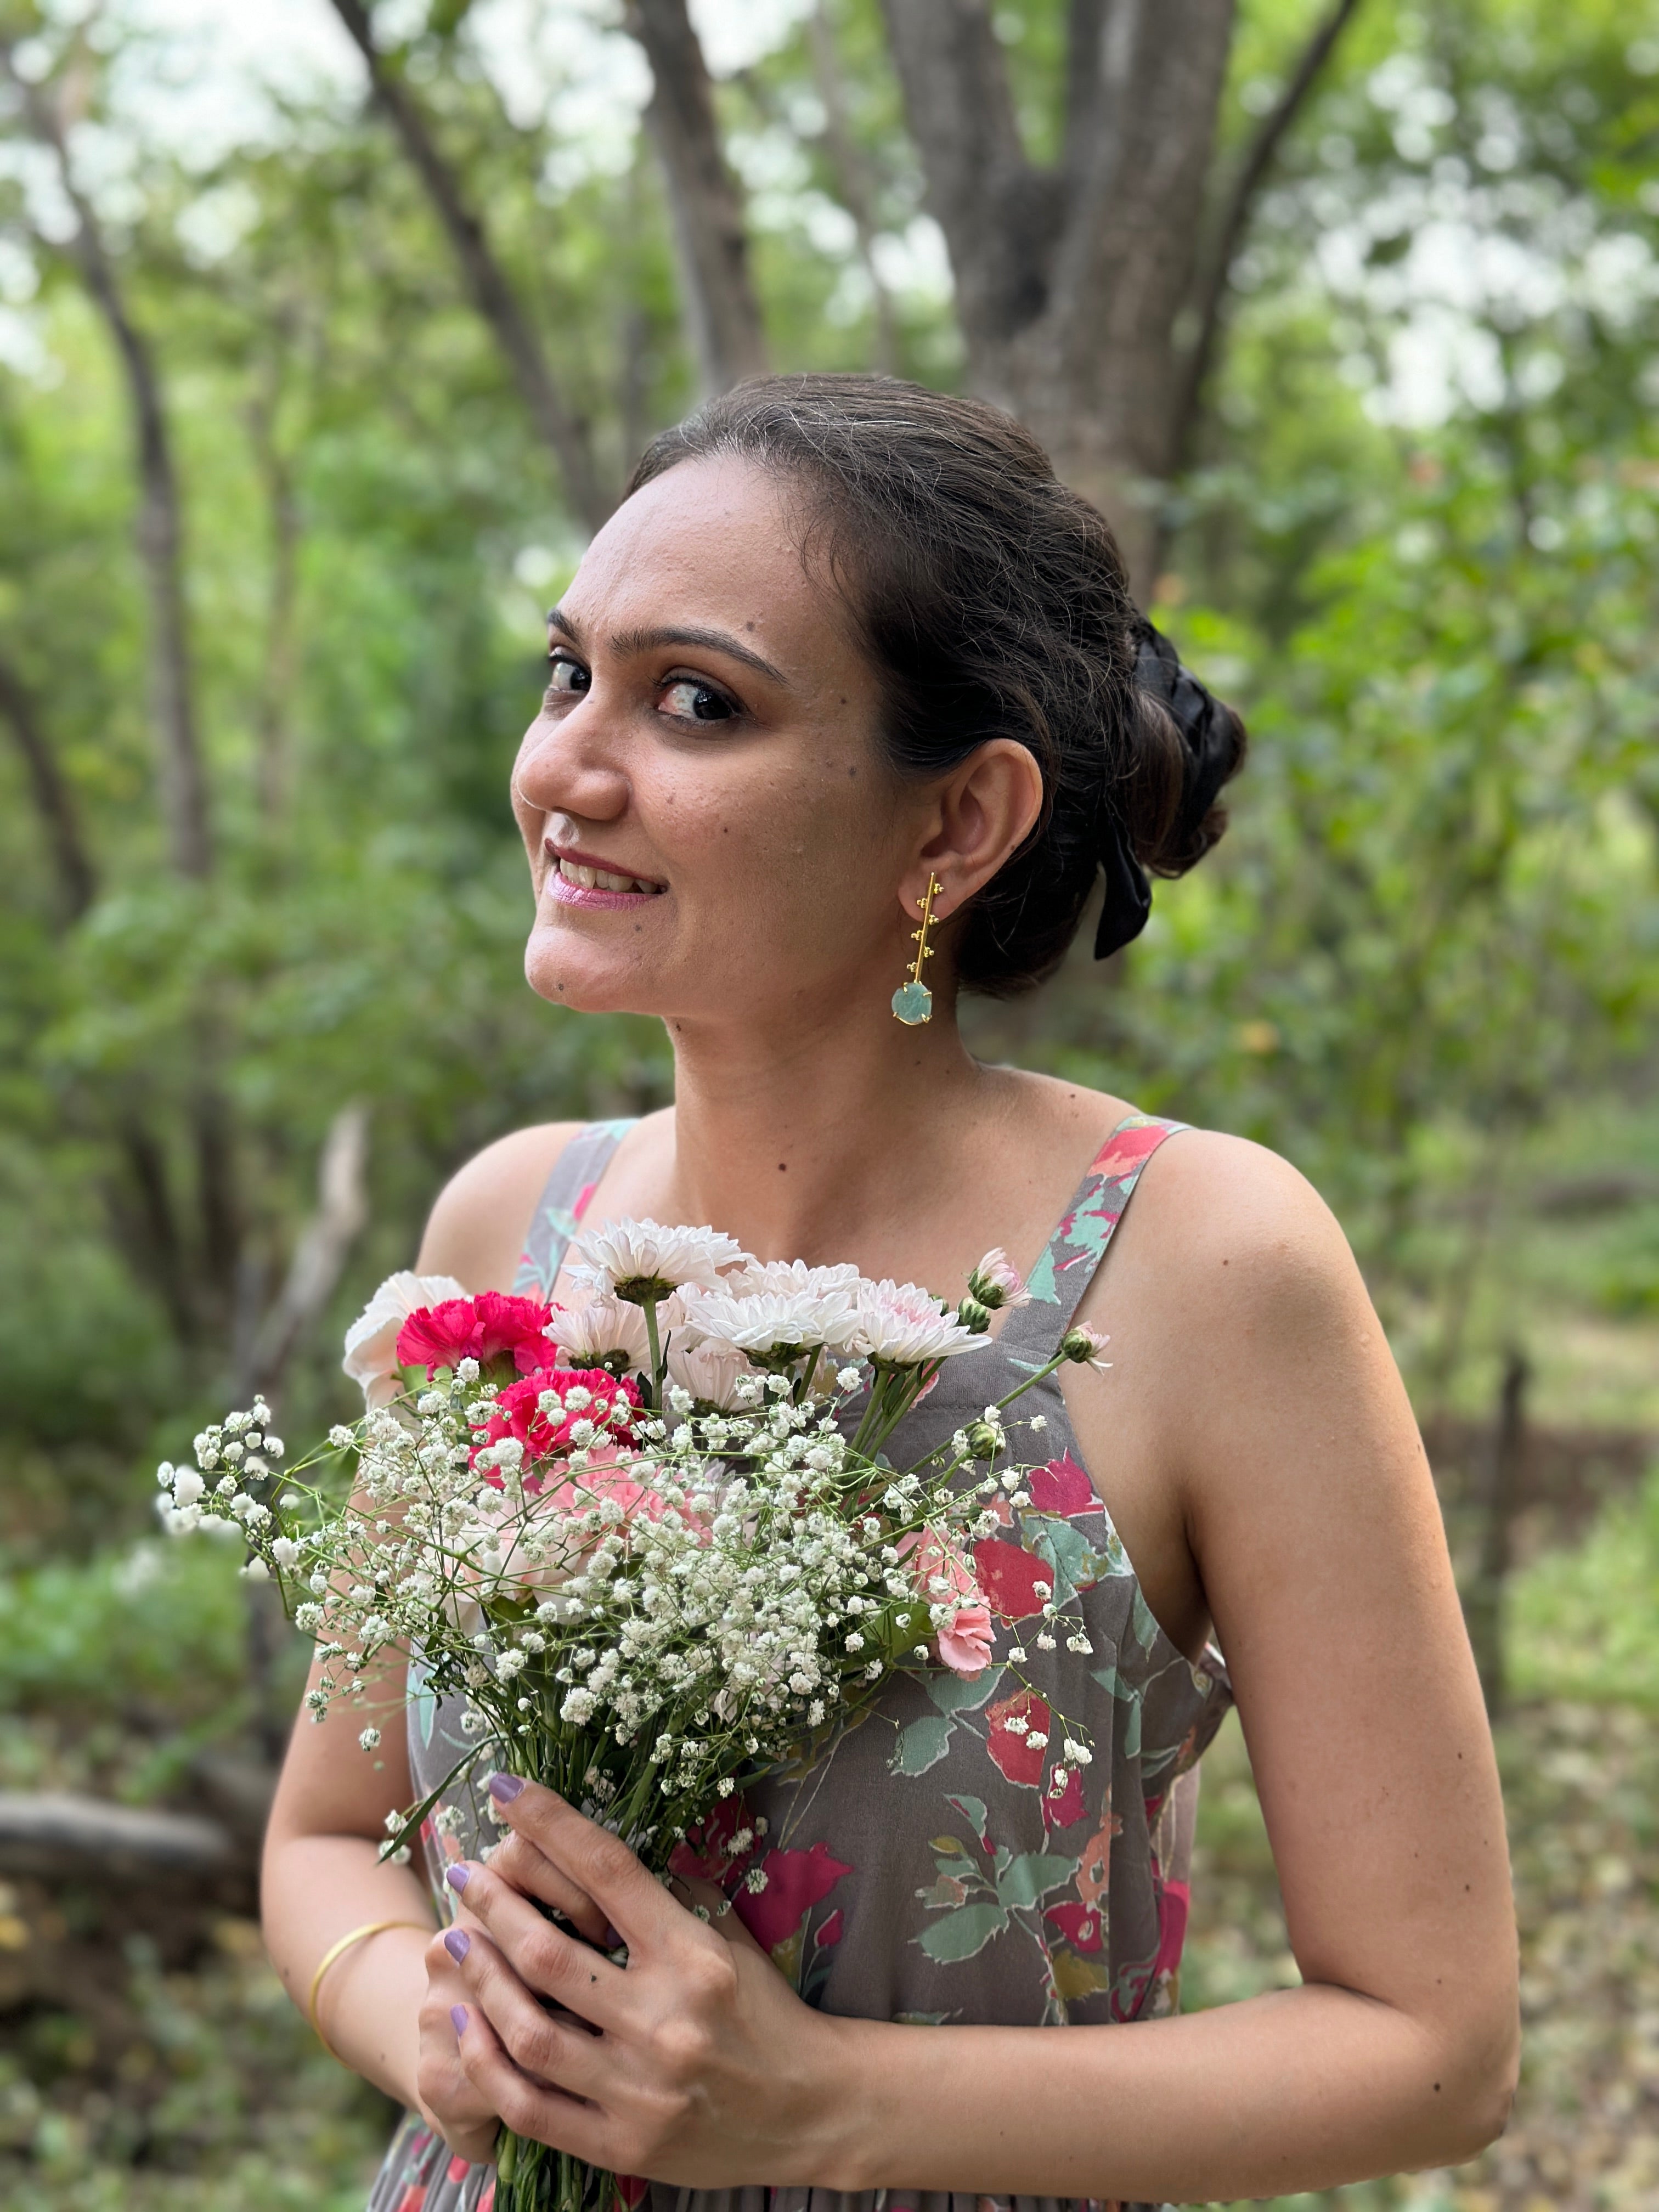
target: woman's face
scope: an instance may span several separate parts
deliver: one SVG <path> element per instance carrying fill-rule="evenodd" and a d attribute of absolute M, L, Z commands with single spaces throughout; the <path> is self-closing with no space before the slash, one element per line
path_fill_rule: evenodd
<path fill-rule="evenodd" d="M 530 983 L 544 997 L 588 1011 L 632 1010 L 682 1022 L 787 1019 L 836 993 L 868 988 L 883 1013 L 913 927 L 897 900 L 927 806 L 926 790 L 902 784 L 878 758 L 877 688 L 831 592 L 805 568 L 787 500 L 776 481 L 747 462 L 726 459 L 680 464 L 629 498 L 594 539 L 550 626 L 550 687 L 514 766 L 514 805 L 529 853 L 538 903 L 526 959 Z"/>

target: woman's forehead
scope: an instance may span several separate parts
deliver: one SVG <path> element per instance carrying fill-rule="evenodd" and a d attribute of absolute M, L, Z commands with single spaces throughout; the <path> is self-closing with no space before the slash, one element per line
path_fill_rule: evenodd
<path fill-rule="evenodd" d="M 744 638 L 781 666 L 787 658 L 815 660 L 842 647 L 831 599 L 802 561 L 798 522 L 778 481 L 751 461 L 726 456 L 679 464 L 634 494 L 605 524 L 588 548 L 561 604 L 564 618 L 585 632 L 619 636 L 674 629 L 720 629 Z"/>

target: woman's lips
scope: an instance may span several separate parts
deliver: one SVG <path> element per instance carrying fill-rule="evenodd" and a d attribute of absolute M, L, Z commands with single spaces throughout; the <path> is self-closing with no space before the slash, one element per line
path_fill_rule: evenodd
<path fill-rule="evenodd" d="M 544 848 L 550 864 L 547 884 L 551 896 L 559 903 L 592 908 L 614 909 L 640 906 L 661 895 L 665 886 L 605 866 L 596 858 L 553 848 L 550 842 Z"/>

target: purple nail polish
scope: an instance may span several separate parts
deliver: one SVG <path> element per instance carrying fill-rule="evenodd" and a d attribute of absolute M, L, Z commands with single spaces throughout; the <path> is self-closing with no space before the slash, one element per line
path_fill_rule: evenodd
<path fill-rule="evenodd" d="M 609 1951 L 613 1951 L 622 1947 L 625 1940 L 613 1926 L 607 1923 L 605 1936 L 605 1948 Z"/>
<path fill-rule="evenodd" d="M 465 1890 L 470 1878 L 470 1869 L 463 1863 L 454 1863 L 447 1869 L 445 1878 L 449 1886 L 458 1893 Z"/>
<path fill-rule="evenodd" d="M 459 2039 L 468 2024 L 469 2015 L 466 2007 L 459 2004 L 451 2008 L 450 2015 Z"/>
<path fill-rule="evenodd" d="M 471 1948 L 471 1940 L 465 1929 L 451 1929 L 443 1936 L 444 1947 L 458 1964 L 464 1960 Z"/>
<path fill-rule="evenodd" d="M 526 1786 L 523 1779 L 508 1773 L 497 1771 L 490 1776 L 487 1785 L 490 1795 L 500 1802 L 509 1802 L 517 1798 Z"/>

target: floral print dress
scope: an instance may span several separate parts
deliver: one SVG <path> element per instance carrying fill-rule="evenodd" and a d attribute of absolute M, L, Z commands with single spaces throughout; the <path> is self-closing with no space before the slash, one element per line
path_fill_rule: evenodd
<path fill-rule="evenodd" d="M 975 1547 L 975 1569 L 994 1613 L 1017 1626 L 1028 1654 L 1018 1682 L 995 1662 L 971 1680 L 939 1668 L 897 1680 L 811 1768 L 769 1777 L 721 1811 L 677 1856 L 678 1869 L 720 1882 L 745 1924 L 807 2002 L 836 2014 L 927 2024 L 1053 2026 L 1142 2020 L 1173 2010 L 1177 1998 L 1199 1760 L 1231 1702 L 1224 1665 L 1212 1649 L 1192 1665 L 1158 1626 L 1080 1457 L 1057 1378 L 1048 1377 L 1010 1409 L 1016 1425 L 1040 1413 L 1047 1428 L 1012 1430 L 1010 1447 L 1029 1460 L 1046 1452 L 1023 1510 L 1003 1505 L 1004 1527 Z M 1110 1133 L 1028 1280 L 1032 1299 L 973 1351 L 952 1359 L 887 1446 L 895 1465 L 919 1459 L 1049 1359 L 1102 1259 L 1147 1158 L 1182 1125 L 1136 1114 Z M 641 2182 L 622 2185 L 626 2207 L 649 2212 L 1060 2212 L 1061 2200 L 878 2191 L 859 2197 L 804 2188 L 692 2191 Z M 370 2197 L 369 2212 L 491 2212 L 494 2168 L 467 2165 L 411 2115 L 397 2134 Z M 514 1288 L 545 1295 L 627 1122 L 592 1124 L 567 1146 L 538 1205 Z M 441 1917 L 449 1917 L 444 1866 L 493 1839 L 481 1759 L 477 1782 L 455 1784 L 422 1830 L 427 1869 Z M 459 1704 L 423 1693 L 416 1676 L 408 1723 L 416 1790 L 434 1789 L 467 1749 Z M 1094 1757 L 1062 1778 L 1057 1763 L 1066 1719 L 1085 1723 Z M 1048 1651 L 1036 1645 L 1048 1589 L 1066 1613 Z"/>

